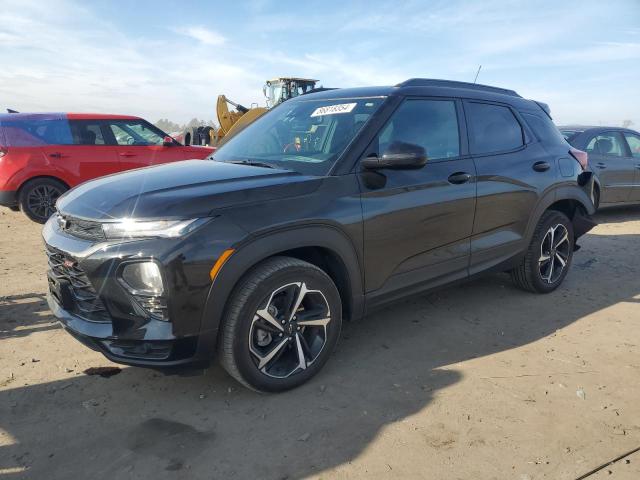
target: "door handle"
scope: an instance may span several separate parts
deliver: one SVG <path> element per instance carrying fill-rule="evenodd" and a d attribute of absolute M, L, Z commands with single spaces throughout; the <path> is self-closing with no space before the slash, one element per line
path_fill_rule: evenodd
<path fill-rule="evenodd" d="M 547 162 L 543 161 L 539 161 L 539 162 L 534 163 L 532 167 L 534 171 L 540 172 L 544 172 L 549 170 L 552 166 Z"/>
<path fill-rule="evenodd" d="M 137 155 L 134 153 L 128 152 L 124 152 L 119 154 L 122 157 L 133 157 Z"/>
<path fill-rule="evenodd" d="M 602 162 L 598 162 L 597 164 L 596 162 L 596 167 L 601 169 L 605 169 L 607 168 L 606 164 Z"/>
<path fill-rule="evenodd" d="M 463 184 L 468 182 L 472 177 L 473 176 L 465 172 L 457 172 L 452 174 L 448 177 L 448 182 L 452 184 Z"/>
<path fill-rule="evenodd" d="M 62 154 L 58 152 L 54 152 L 49 154 L 49 157 L 54 158 L 62 158 Z"/>

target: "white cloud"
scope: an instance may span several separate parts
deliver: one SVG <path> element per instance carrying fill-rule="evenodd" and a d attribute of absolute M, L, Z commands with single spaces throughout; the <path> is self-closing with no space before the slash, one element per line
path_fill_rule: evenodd
<path fill-rule="evenodd" d="M 227 31 L 220 22 L 214 29 L 186 17 L 177 29 L 152 22 L 142 28 L 127 31 L 105 18 L 121 19 L 97 14 L 92 4 L 66 0 L 50 0 L 46 8 L 34 0 L 0 0 L 0 110 L 7 107 L 28 111 L 94 111 L 137 114 L 155 120 L 163 116 L 182 123 L 193 117 L 214 118 L 216 96 L 221 93 L 242 104 L 265 103 L 260 87 L 267 78 L 290 75 L 317 78 L 327 87 L 394 84 L 412 76 L 472 81 L 479 63 L 484 65 L 478 81 L 514 89 L 551 104 L 553 110 L 583 123 L 630 118 L 640 125 L 638 96 L 633 93 L 640 70 L 640 47 L 633 22 L 617 27 L 618 19 L 600 16 L 598 4 L 588 4 L 578 10 L 570 3 L 543 9 L 523 3 L 519 8 L 506 8 L 500 0 L 478 2 L 429 2 L 428 7 L 415 1 L 399 4 L 387 13 L 368 3 L 350 3 L 337 8 L 316 9 L 297 16 L 259 0 L 225 11 L 225 25 L 234 25 Z M 616 79 L 597 80 L 599 74 L 612 71 L 625 73 Z M 574 11 L 571 22 L 566 22 L 567 12 Z M 234 24 L 233 15 L 247 17 Z"/>
<path fill-rule="evenodd" d="M 175 32 L 197 40 L 205 45 L 216 46 L 224 44 L 226 41 L 225 37 L 217 32 L 202 26 L 188 26 L 190 27 L 179 28 L 175 29 Z"/>

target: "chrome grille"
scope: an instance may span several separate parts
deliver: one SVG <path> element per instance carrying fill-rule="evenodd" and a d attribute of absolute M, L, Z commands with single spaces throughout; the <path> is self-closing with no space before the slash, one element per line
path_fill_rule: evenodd
<path fill-rule="evenodd" d="M 110 317 L 106 308 L 86 275 L 74 259 L 70 258 L 63 253 L 48 246 L 45 250 L 48 257 L 49 275 L 60 281 L 68 282 L 70 294 L 73 301 L 70 307 L 71 312 L 87 320 L 97 322 L 110 322 Z M 58 301 L 60 300 L 52 290 Z"/>

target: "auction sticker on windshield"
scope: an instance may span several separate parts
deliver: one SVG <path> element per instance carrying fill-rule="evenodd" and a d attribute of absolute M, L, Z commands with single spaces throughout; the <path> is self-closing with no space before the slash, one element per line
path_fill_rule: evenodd
<path fill-rule="evenodd" d="M 345 104 L 330 105 L 318 108 L 312 112 L 311 117 L 315 117 L 320 116 L 337 114 L 346 113 L 350 112 L 356 107 L 357 103 L 349 103 Z"/>

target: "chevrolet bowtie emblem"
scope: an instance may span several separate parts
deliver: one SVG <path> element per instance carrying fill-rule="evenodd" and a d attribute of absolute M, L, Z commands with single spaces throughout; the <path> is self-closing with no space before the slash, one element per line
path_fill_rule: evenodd
<path fill-rule="evenodd" d="M 75 262 L 72 260 L 66 259 L 63 261 L 63 265 L 67 268 L 71 268 L 75 266 Z"/>

